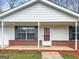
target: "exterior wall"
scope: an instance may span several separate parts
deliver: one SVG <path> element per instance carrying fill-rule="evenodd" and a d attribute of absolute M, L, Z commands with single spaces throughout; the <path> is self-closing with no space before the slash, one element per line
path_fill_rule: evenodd
<path fill-rule="evenodd" d="M 77 43 L 78 43 L 77 45 L 79 50 L 79 41 L 79 39 Z"/>
<path fill-rule="evenodd" d="M 75 48 L 75 40 L 73 40 L 63 41 L 65 40 L 57 41 L 58 40 L 54 41 L 56 40 L 52 41 L 52 46 L 67 46 L 73 48 Z M 40 40 L 40 46 L 42 46 L 42 40 Z M 79 50 L 79 45 L 78 48 Z M 79 44 L 79 41 L 78 42 Z"/>
<path fill-rule="evenodd" d="M 2 35 L 1 31 L 2 33 L 1 29 L 1 25 L 0 28 L 0 47 L 2 44 L 2 39 L 1 41 L 2 37 Z"/>
<path fill-rule="evenodd" d="M 69 26 L 44 26 L 42 25 L 40 29 L 40 40 L 43 40 L 44 39 L 43 35 L 44 37 L 44 27 L 49 27 L 51 32 L 50 33 L 50 39 L 54 41 L 54 40 L 57 41 L 68 41 L 69 39 Z"/>
<path fill-rule="evenodd" d="M 55 41 L 53 40 L 58 41 L 68 41 L 69 39 L 69 26 L 47 26 L 51 28 L 51 36 L 50 36 L 52 41 Z M 15 40 L 15 32 L 14 25 L 12 26 L 13 25 L 9 26 L 5 26 L 4 29 L 4 45 L 9 45 L 9 39 L 10 41 L 10 42 L 14 40 Z M 44 36 L 43 38 L 44 33 L 44 29 L 43 31 L 44 27 L 45 26 L 41 26 L 40 31 L 40 40 L 43 40 Z M 17 42 L 18 42 L 18 41 L 17 40 Z M 29 41 L 28 40 L 28 42 L 29 42 Z"/>
<path fill-rule="evenodd" d="M 18 11 L 15 13 L 11 15 L 11 14 L 8 16 L 4 18 L 3 19 L 3 20 L 8 21 L 20 21 L 18 22 L 23 21 L 75 21 L 76 19 L 76 18 L 65 13 L 61 11 L 54 8 L 52 8 L 48 6 L 41 3 L 36 3 L 36 4 L 31 6 L 27 8 L 27 7 L 22 10 Z"/>
<path fill-rule="evenodd" d="M 64 25 L 62 26 L 58 25 L 60 26 L 56 25 L 52 26 L 54 25 L 50 26 L 52 25 L 48 26 L 50 25 L 47 26 L 43 25 L 40 27 L 40 46 L 42 44 L 41 40 L 43 40 L 43 32 L 44 34 L 43 29 L 45 27 L 50 27 L 51 29 L 51 36 L 52 46 L 68 46 L 74 48 L 75 44 L 75 41 L 70 41 L 69 38 L 69 25 Z M 9 46 L 18 45 L 22 46 L 20 45 L 33 46 L 31 45 L 37 46 L 37 41 L 31 41 L 33 40 L 29 41 L 30 40 L 26 41 L 21 41 L 15 40 L 15 32 L 14 25 L 10 25 L 12 26 L 5 26 L 4 29 L 4 46 L 6 46 L 11 45 Z M 0 37 L 1 35 L 1 26 L 0 28 Z M 0 44 L 1 46 L 1 42 L 0 40 Z M 28 25 L 27 23 L 26 25 Z M 17 24 L 16 23 L 16 25 L 17 25 Z M 21 25 L 21 24 L 20 23 L 20 25 Z M 31 23 L 31 25 L 32 25 L 32 24 Z M 60 35 L 60 33 L 61 33 L 61 34 Z M 79 41 L 78 42 L 79 44 Z M 78 48 L 79 48 L 79 47 L 78 46 Z"/>
<path fill-rule="evenodd" d="M 70 40 L 68 41 L 52 41 L 52 46 L 67 46 L 73 48 L 75 48 L 75 40 Z"/>
<path fill-rule="evenodd" d="M 4 22 L 4 46 L 6 47 L 10 45 L 16 45 L 17 42 L 17 45 L 20 43 L 21 44 L 19 45 L 24 44 L 24 43 L 25 42 L 25 44 L 26 46 L 26 44 L 29 45 L 31 43 L 35 42 L 34 43 L 34 45 L 37 44 L 37 41 L 35 41 L 31 42 L 33 41 L 28 41 L 26 42 L 27 41 L 23 41 L 22 42 L 17 40 L 15 40 L 15 26 L 37 26 L 37 23 L 36 22 L 30 23 L 32 22 L 24 23 L 20 22 L 22 23 L 15 23 L 11 22 L 13 23 L 8 23 Z M 0 28 L 0 33 L 1 31 L 1 26 Z M 1 42 L 0 42 L 1 45 L 3 43 Z M 1 36 L 1 32 L 0 34 Z M 12 42 L 13 42 L 13 43 L 12 44 Z M 15 42 L 15 41 L 16 41 L 16 42 Z"/>
<path fill-rule="evenodd" d="M 38 40 L 9 40 L 10 47 L 11 46 L 37 46 L 38 44 Z"/>
<path fill-rule="evenodd" d="M 15 40 L 15 31 L 14 26 L 7 26 L 9 27 L 4 27 L 4 46 L 8 46 L 9 44 L 9 40 Z"/>
<path fill-rule="evenodd" d="M 9 27 L 4 27 L 4 39 L 2 44 L 2 35 L 1 26 L 0 29 L 0 37 L 1 35 L 0 45 L 4 44 L 4 47 L 7 47 L 9 44 L 9 40 L 14 40 L 15 37 L 14 32 L 15 34 L 14 29 L 14 27 L 12 26 L 7 26 Z"/>
<path fill-rule="evenodd" d="M 55 26 L 57 27 L 52 27 L 51 30 L 51 39 L 54 40 L 69 40 L 69 27 L 67 26 Z"/>

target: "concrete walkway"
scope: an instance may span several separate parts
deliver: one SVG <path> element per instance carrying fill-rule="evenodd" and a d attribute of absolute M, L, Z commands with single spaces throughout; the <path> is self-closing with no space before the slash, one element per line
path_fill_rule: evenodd
<path fill-rule="evenodd" d="M 42 52 L 42 59 L 65 59 L 59 54 L 61 53 L 55 52 Z"/>

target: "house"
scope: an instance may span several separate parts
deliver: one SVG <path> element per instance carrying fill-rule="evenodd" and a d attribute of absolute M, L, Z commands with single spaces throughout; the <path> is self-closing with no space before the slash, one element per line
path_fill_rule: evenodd
<path fill-rule="evenodd" d="M 69 10 L 58 5 L 50 2 L 46 0 L 32 0 L 27 3 L 21 5 L 16 8 L 14 8 L 1 14 L 0 15 L 0 35 L 1 37 L 0 42 L 0 46 L 1 48 L 5 48 L 11 46 L 38 46 L 36 47 L 40 48 L 40 46 L 67 46 L 72 48 L 76 50 L 79 48 L 78 33 L 79 33 L 78 24 L 79 18 L 79 14 L 70 10 Z"/>

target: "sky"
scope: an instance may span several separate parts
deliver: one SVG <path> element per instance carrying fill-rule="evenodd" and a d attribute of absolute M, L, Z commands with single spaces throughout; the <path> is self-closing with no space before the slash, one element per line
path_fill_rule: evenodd
<path fill-rule="evenodd" d="M 48 1 L 56 3 L 56 4 L 63 6 L 63 7 L 67 8 L 67 9 L 72 10 L 77 12 L 78 11 L 78 0 L 48 0 Z M 0 3 L 1 5 L 0 5 L 1 9 L 3 12 L 6 11 L 10 9 L 10 7 L 8 3 L 7 0 L 0 0 Z M 15 4 L 14 4 L 14 7 L 18 6 L 18 5 L 21 5 L 23 3 L 31 0 L 15 0 Z M 10 1 L 10 0 L 9 0 Z M 67 2 L 66 1 L 67 1 Z M 66 2 L 66 3 L 65 2 Z"/>
<path fill-rule="evenodd" d="M 78 2 L 79 0 L 47 0 L 53 2 L 66 8 L 70 10 L 77 11 L 78 11 Z"/>
<path fill-rule="evenodd" d="M 0 0 L 0 5 L 1 3 L 0 7 L 1 5 L 1 10 L 4 11 L 6 11 L 10 9 L 9 5 L 7 1 L 8 0 Z M 27 0 L 15 0 L 15 2 L 14 7 L 15 7 L 22 4 L 23 3 L 29 1 Z"/>

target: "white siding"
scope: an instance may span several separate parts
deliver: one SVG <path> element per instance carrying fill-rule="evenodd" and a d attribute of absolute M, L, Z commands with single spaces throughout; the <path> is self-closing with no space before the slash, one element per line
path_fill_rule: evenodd
<path fill-rule="evenodd" d="M 43 24 L 40 28 L 40 40 L 43 40 L 44 38 L 44 27 L 48 27 L 51 29 L 51 32 L 50 36 L 51 34 L 50 39 L 53 40 L 60 41 L 58 40 L 62 41 L 60 40 L 67 41 L 69 40 L 69 25 L 54 25 L 56 26 L 52 25 L 53 26 L 49 25 L 47 26 L 47 23 L 46 26 L 44 25 Z M 15 40 L 15 32 L 14 25 L 12 26 L 13 25 L 10 26 L 6 27 L 8 26 L 4 27 L 4 45 L 7 46 L 9 45 L 9 40 Z M 0 37 L 1 35 L 1 26 L 0 28 Z M 1 46 L 1 42 L 0 40 L 0 44 Z M 28 25 L 28 24 L 27 23 L 27 25 Z"/>
<path fill-rule="evenodd" d="M 67 40 L 65 41 L 69 40 L 69 27 L 67 26 L 55 26 L 57 27 L 52 27 L 51 30 L 51 39 L 54 40 L 61 40 L 59 41 L 63 40 Z"/>
<path fill-rule="evenodd" d="M 7 46 L 9 45 L 9 40 L 15 40 L 15 36 L 14 32 L 15 34 L 14 30 L 15 31 L 13 26 L 7 26 L 9 27 L 4 27 L 4 45 Z"/>
<path fill-rule="evenodd" d="M 5 23 L 4 26 L 4 45 L 6 48 L 9 44 L 9 40 L 15 40 L 15 26 L 37 26 L 37 23 L 33 22 L 35 23 Z M 0 36 L 2 37 L 1 30 L 1 26 L 0 29 Z M 0 41 L 0 46 L 2 43 L 2 39 Z"/>
<path fill-rule="evenodd" d="M 9 40 L 14 40 L 15 36 L 14 32 L 15 34 L 14 29 L 14 27 L 12 26 L 7 26 L 9 27 L 4 27 L 4 39 L 2 43 L 2 35 L 1 26 L 0 29 L 0 39 L 1 37 L 0 42 L 0 46 L 1 46 L 3 42 L 5 48 L 6 47 L 9 45 Z"/>
<path fill-rule="evenodd" d="M 35 21 L 33 20 L 38 21 L 39 20 L 40 21 L 44 21 L 42 20 L 47 21 L 45 20 L 50 21 L 48 20 L 53 21 L 74 21 L 76 18 L 65 13 L 61 11 L 54 8 L 52 8 L 48 6 L 44 5 L 40 3 L 38 3 L 34 5 L 19 11 L 18 11 L 15 13 L 4 18 L 4 20 L 11 21 Z"/>
<path fill-rule="evenodd" d="M 2 44 L 2 36 L 1 25 L 0 28 L 0 47 Z"/>
<path fill-rule="evenodd" d="M 63 40 L 64 41 L 68 41 L 69 39 L 69 26 L 48 26 L 50 29 L 51 30 L 50 37 L 51 40 L 59 41 Z M 44 27 L 48 27 L 46 26 L 41 26 L 40 31 L 40 40 L 44 40 Z"/>

